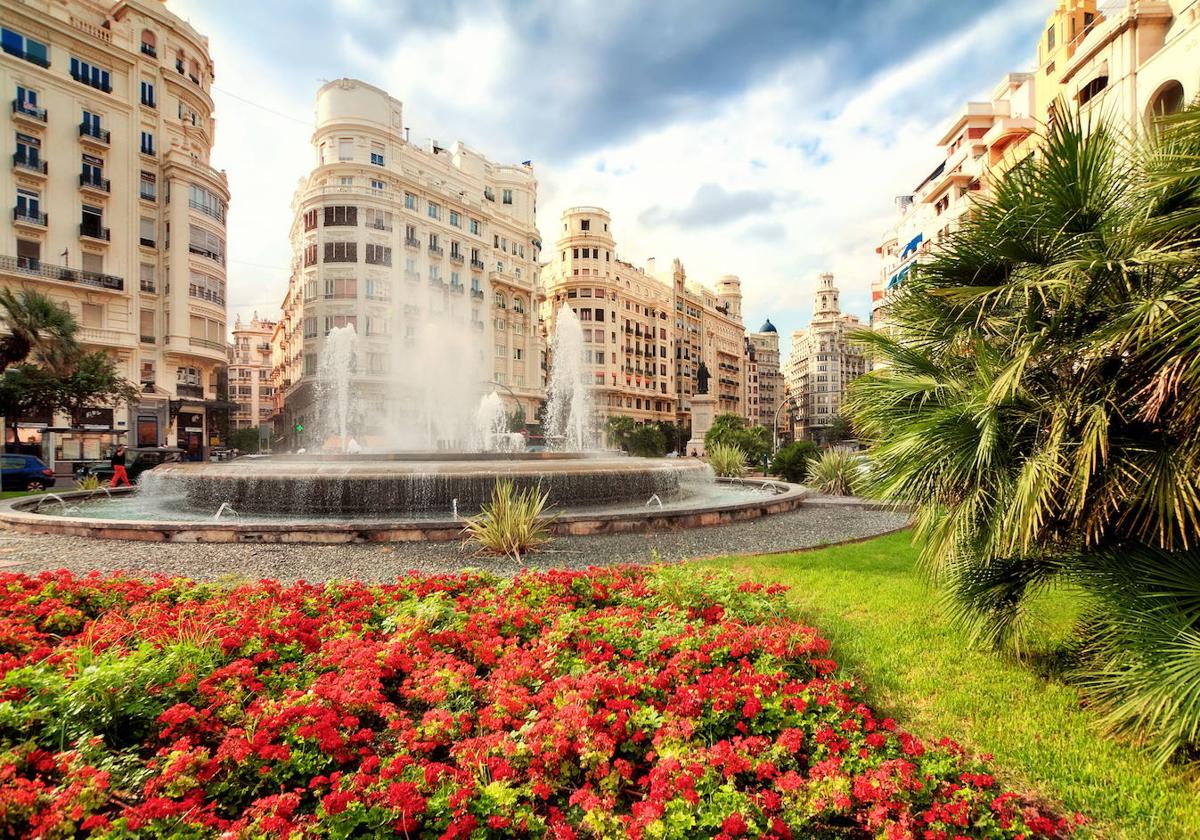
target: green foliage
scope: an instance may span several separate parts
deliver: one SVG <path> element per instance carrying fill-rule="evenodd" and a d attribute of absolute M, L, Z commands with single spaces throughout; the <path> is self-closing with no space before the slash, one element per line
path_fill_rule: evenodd
<path fill-rule="evenodd" d="M 838 414 L 832 420 L 829 426 L 822 430 L 821 437 L 826 443 L 832 444 L 853 439 L 855 434 L 851 423 L 846 416 Z"/>
<path fill-rule="evenodd" d="M 746 470 L 746 455 L 740 448 L 735 445 L 724 443 L 717 443 L 711 446 L 706 445 L 706 455 L 708 462 L 718 477 L 733 478 L 744 476 Z"/>
<path fill-rule="evenodd" d="M 809 464 L 806 483 L 823 494 L 838 496 L 860 495 L 864 482 L 864 458 L 857 453 L 839 449 L 828 449 Z"/>
<path fill-rule="evenodd" d="M 605 426 L 606 435 L 610 446 L 623 450 L 627 448 L 629 439 L 638 425 L 633 418 L 627 415 L 612 415 L 607 418 Z"/>
<path fill-rule="evenodd" d="M 771 449 L 770 433 L 764 426 L 748 426 L 744 418 L 732 413 L 725 413 L 717 416 L 705 436 L 705 449 L 710 450 L 714 445 L 721 444 L 734 446 L 741 450 L 749 463 L 760 464 Z"/>
<path fill-rule="evenodd" d="M 94 491 L 99 489 L 101 485 L 99 477 L 93 474 L 90 474 L 76 480 L 77 489 L 84 491 Z"/>
<path fill-rule="evenodd" d="M 1137 587 L 1113 588 L 1091 572 L 1099 565 L 1147 570 L 1191 567 L 1200 541 L 1200 179 L 1200 112 L 1191 109 L 1135 143 L 1104 125 L 1084 126 L 1078 117 L 1057 120 L 1038 153 L 1014 169 L 929 262 L 918 267 L 888 303 L 889 334 L 858 334 L 884 366 L 853 383 L 848 404 L 857 430 L 871 445 L 873 490 L 884 498 L 915 503 L 923 563 L 948 588 L 979 639 L 1021 650 L 1027 601 L 1066 579 L 1098 593 L 1097 612 L 1078 627 L 1083 659 L 1076 676 L 1094 691 L 1114 727 L 1155 743 L 1160 759 L 1186 741 L 1196 750 L 1200 708 L 1194 701 L 1200 649 L 1186 640 L 1200 628 L 1200 602 L 1171 587 L 1145 597 Z M 1143 675 L 1164 667 L 1172 673 L 1152 692 Z M 1167 639 L 1166 626 L 1183 633 Z"/>
<path fill-rule="evenodd" d="M 231 429 L 226 437 L 229 447 L 237 450 L 243 454 L 253 454 L 259 452 L 261 443 L 260 431 L 258 427 L 238 429 Z"/>
<path fill-rule="evenodd" d="M 627 444 L 630 454 L 642 457 L 663 457 L 667 450 L 665 435 L 657 423 L 638 426 L 629 437 Z"/>
<path fill-rule="evenodd" d="M 548 493 L 536 488 L 517 490 L 511 481 L 502 480 L 496 482 L 491 500 L 477 515 L 467 519 L 463 531 L 465 544 L 478 546 L 480 550 L 509 557 L 519 562 L 523 557 L 551 539 L 549 527 L 554 518 L 543 515 L 548 499 Z"/>
<path fill-rule="evenodd" d="M 784 446 L 776 452 L 770 463 L 770 472 L 787 482 L 800 484 L 807 478 L 809 464 L 818 457 L 819 449 L 814 442 L 806 440 L 799 440 Z"/>
<path fill-rule="evenodd" d="M 0 320 L 8 333 L 0 339 L 0 372 L 17 363 L 30 359 L 35 363 L 60 374 L 69 369 L 71 359 L 79 352 L 75 337 L 77 323 L 69 311 L 42 293 L 29 289 L 23 289 L 15 294 L 8 288 L 0 291 Z"/>

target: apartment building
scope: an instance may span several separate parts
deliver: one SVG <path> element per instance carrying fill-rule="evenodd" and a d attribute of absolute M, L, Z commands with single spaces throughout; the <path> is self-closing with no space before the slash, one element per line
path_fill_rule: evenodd
<path fill-rule="evenodd" d="M 356 434 L 388 441 L 389 428 L 413 427 L 429 390 L 452 380 L 465 401 L 494 388 L 511 397 L 532 423 L 543 398 L 542 341 L 537 325 L 539 236 L 535 219 L 537 183 L 530 164 L 500 165 L 458 142 L 449 148 L 410 141 L 401 103 L 380 89 L 357 80 L 340 79 L 321 86 L 316 96 L 315 163 L 294 197 L 292 274 L 282 307 L 277 386 L 283 394 L 283 426 L 289 429 L 316 421 L 318 367 L 327 334 L 335 327 L 353 326 L 359 339 L 352 388 L 367 408 L 356 422 Z"/>
<path fill-rule="evenodd" d="M 190 458 L 201 459 L 218 439 L 228 405 L 218 392 L 226 359 L 225 216 L 229 193 L 226 176 L 208 165 L 216 131 L 210 89 L 214 75 L 206 38 L 156 0 L 26 0 L 4 3 L 0 87 L 11 100 L 0 116 L 0 128 L 13 144 L 9 176 L 0 182 L 0 195 L 11 211 L 0 218 L 0 286 L 37 289 L 68 308 L 78 318 L 82 346 L 111 353 L 123 375 L 142 386 L 141 399 L 127 408 L 96 407 L 85 427 L 72 427 L 67 417 L 20 417 L 16 440 L 5 441 L 8 447 L 40 452 L 62 472 L 70 472 L 78 461 L 101 456 L 118 440 L 142 446 L 168 444 L 183 446 Z"/>
<path fill-rule="evenodd" d="M 862 344 L 850 338 L 850 333 L 861 327 L 858 317 L 841 313 L 838 288 L 832 274 L 824 273 L 819 276 L 818 285 L 814 295 L 814 313 L 808 328 L 795 331 L 792 335 L 792 347 L 785 368 L 787 387 L 795 402 L 795 439 L 818 439 L 841 413 L 846 389 L 849 383 L 866 372 L 868 367 Z"/>
<path fill-rule="evenodd" d="M 689 281 L 682 263 L 675 258 L 670 272 L 657 273 L 654 258 L 642 268 L 618 257 L 609 211 L 596 207 L 572 207 L 563 213 L 553 256 L 540 270 L 545 297 L 543 316 L 549 334 L 553 334 L 560 307 L 569 305 L 583 325 L 587 358 L 595 378 L 595 407 L 600 419 L 615 415 L 629 415 L 639 422 L 674 422 L 686 427 L 690 425 L 690 397 L 697 392 L 700 361 L 704 361 L 710 373 L 709 392 L 719 398 L 719 411 L 743 412 L 746 401 L 746 348 L 742 323 L 740 281 L 732 275 L 719 279 L 716 291 Z"/>
<path fill-rule="evenodd" d="M 781 367 L 779 337 L 777 329 L 768 317 L 757 332 L 747 334 L 748 347 L 752 355 L 752 362 L 757 383 L 753 408 L 748 415 L 748 421 L 755 425 L 761 425 L 784 434 L 790 428 L 787 415 L 777 411 L 785 398 L 784 382 Z"/>
<path fill-rule="evenodd" d="M 609 212 L 598 207 L 574 207 L 563 212 L 553 258 L 541 268 L 541 280 L 545 295 L 544 318 L 548 334 L 553 336 L 561 306 L 569 306 L 582 323 L 586 361 L 594 375 L 594 406 L 600 420 L 615 415 L 627 415 L 639 422 L 675 422 L 677 400 L 675 386 L 673 307 L 671 289 L 645 270 L 617 257 Z"/>
<path fill-rule="evenodd" d="M 261 319 L 256 312 L 248 322 L 242 323 L 240 316 L 236 319 L 232 331 L 233 339 L 229 349 L 228 383 L 229 398 L 235 405 L 231 417 L 233 428 L 240 429 L 270 427 L 274 407 L 273 353 L 271 340 L 278 326 L 277 322 Z"/>
<path fill-rule="evenodd" d="M 967 103 L 940 138 L 941 161 L 911 192 L 896 199 L 897 218 L 876 249 L 881 258 L 880 272 L 872 287 L 872 327 L 885 328 L 887 294 L 900 285 L 909 271 L 960 225 L 975 199 L 987 194 L 990 185 L 1038 148 L 1040 128 L 1056 119 L 1060 101 L 1079 111 L 1087 125 L 1103 120 L 1130 131 L 1142 131 L 1157 116 L 1176 112 L 1200 93 L 1200 64 L 1194 58 L 1200 48 L 1200 5 L 1192 0 L 1132 0 L 1100 9 L 1095 0 L 1057 0 L 1038 43 L 1038 66 L 1034 72 L 1006 74 L 987 101 Z"/>

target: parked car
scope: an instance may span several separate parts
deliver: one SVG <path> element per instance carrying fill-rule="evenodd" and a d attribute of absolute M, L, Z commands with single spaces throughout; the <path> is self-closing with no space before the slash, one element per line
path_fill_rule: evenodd
<path fill-rule="evenodd" d="M 5 454 L 0 457 L 0 489 L 7 491 L 34 491 L 43 490 L 54 486 L 56 481 L 53 471 L 37 456 L 14 454 Z"/>
<path fill-rule="evenodd" d="M 176 447 L 127 448 L 126 471 L 131 482 L 136 483 L 138 478 L 142 473 L 164 463 L 183 461 L 184 450 Z M 76 479 L 81 479 L 87 476 L 96 476 L 102 483 L 112 481 L 113 469 L 110 462 L 106 460 L 91 462 L 78 467 L 75 474 Z"/>

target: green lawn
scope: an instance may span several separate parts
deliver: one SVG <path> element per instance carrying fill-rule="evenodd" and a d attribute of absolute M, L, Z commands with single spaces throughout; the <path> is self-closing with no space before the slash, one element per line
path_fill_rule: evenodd
<path fill-rule="evenodd" d="M 993 753 L 996 770 L 1012 785 L 1054 800 L 1065 808 L 1091 815 L 1097 836 L 1109 838 L 1200 838 L 1200 777 L 1177 768 L 1158 770 L 1138 750 L 1106 738 L 1071 687 L 1038 678 L 1030 670 L 989 653 L 965 648 L 961 637 L 942 615 L 937 598 L 914 570 L 916 553 L 905 532 L 862 543 L 796 554 L 703 561 L 702 566 L 748 571 L 755 579 L 786 583 L 798 608 L 834 642 L 834 656 L 867 684 L 877 708 L 924 737 L 949 736 L 976 753 Z M 1050 627 L 1064 627 L 1074 609 L 1069 598 L 1061 598 L 1046 608 Z"/>

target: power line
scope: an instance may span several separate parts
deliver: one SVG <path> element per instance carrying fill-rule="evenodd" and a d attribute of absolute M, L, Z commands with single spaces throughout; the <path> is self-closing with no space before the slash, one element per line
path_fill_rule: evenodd
<path fill-rule="evenodd" d="M 313 126 L 311 120 L 303 120 L 276 110 L 253 101 L 211 84 L 210 88 L 223 94 L 247 104 L 282 118 L 290 120 L 309 127 Z"/>

